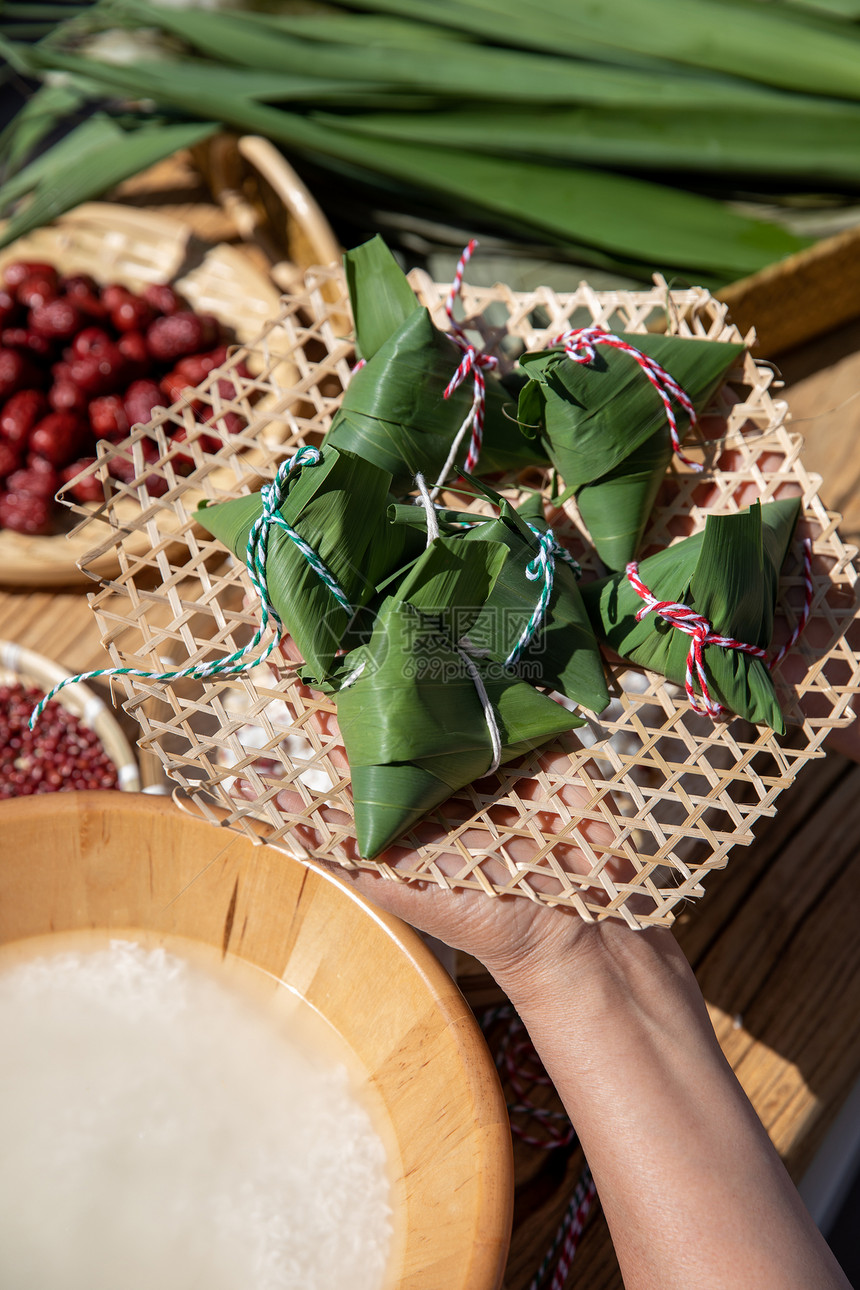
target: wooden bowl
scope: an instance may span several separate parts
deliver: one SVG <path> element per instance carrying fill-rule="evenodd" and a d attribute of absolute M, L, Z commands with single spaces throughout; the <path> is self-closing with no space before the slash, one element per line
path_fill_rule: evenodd
<path fill-rule="evenodd" d="M 512 1214 L 513 1172 L 509 1121 L 494 1066 L 470 1010 L 446 972 L 411 927 L 374 908 L 328 874 L 296 862 L 278 850 L 189 815 L 170 802 L 139 795 L 86 792 L 0 803 L 0 827 L 4 841 L 0 865 L 0 943 L 85 929 L 143 930 L 150 944 L 180 936 L 235 956 L 268 976 L 273 991 L 286 982 L 328 1020 L 354 1050 L 384 1102 L 396 1141 L 392 1154 L 394 1233 L 386 1290 L 497 1290 L 505 1265 Z"/>
<path fill-rule="evenodd" d="M 85 726 L 93 731 L 117 769 L 118 789 L 128 792 L 138 792 L 141 788 L 141 777 L 134 751 L 111 710 L 94 691 L 83 683 L 79 682 L 59 692 L 55 699 L 66 708 Z M 68 679 L 70 673 L 51 660 L 12 641 L 0 640 L 0 681 L 19 682 L 27 686 L 34 686 L 46 693 L 62 681 Z"/>

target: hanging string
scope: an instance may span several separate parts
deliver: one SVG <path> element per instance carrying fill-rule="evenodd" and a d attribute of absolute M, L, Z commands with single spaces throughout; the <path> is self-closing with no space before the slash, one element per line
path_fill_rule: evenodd
<path fill-rule="evenodd" d="M 799 638 L 807 623 L 811 609 L 813 594 L 811 567 L 812 543 L 808 539 L 804 541 L 804 579 L 805 587 L 804 606 L 789 639 L 769 661 L 766 649 L 715 633 L 709 621 L 686 604 L 659 600 L 648 588 L 639 575 L 638 562 L 632 561 L 626 567 L 627 580 L 645 604 L 636 614 L 637 623 L 649 613 L 655 613 L 692 639 L 686 662 L 685 687 L 688 699 L 694 711 L 707 714 L 715 720 L 724 715 L 726 710 L 711 694 L 704 662 L 704 648 L 709 645 L 741 651 L 767 662 L 770 668 L 776 665 Z M 694 680 L 698 681 L 701 694 L 701 704 L 694 688 Z"/>
<path fill-rule="evenodd" d="M 246 646 L 223 658 L 175 670 L 157 673 L 128 667 L 100 669 L 66 678 L 48 692 L 34 709 L 29 722 L 30 729 L 34 728 L 49 701 L 66 686 L 82 681 L 125 675 L 162 682 L 184 679 L 205 680 L 217 675 L 239 673 L 266 660 L 283 638 L 283 624 L 269 596 L 266 568 L 269 536 L 274 527 L 281 527 L 341 605 L 352 614 L 352 607 L 338 583 L 314 549 L 285 521 L 278 511 L 285 501 L 292 473 L 303 467 L 317 465 L 321 459 L 319 448 L 303 447 L 280 467 L 274 480 L 261 490 L 262 512 L 250 530 L 246 551 L 246 565 L 253 585 L 260 599 L 261 619 L 253 637 Z M 275 633 L 260 658 L 251 658 L 271 622 Z"/>
<path fill-rule="evenodd" d="M 814 591 L 812 576 L 812 540 L 806 537 L 803 541 L 804 556 L 803 567 L 804 589 L 804 601 L 801 612 L 789 637 L 771 659 L 769 664 L 772 669 L 779 664 L 788 652 L 796 643 L 805 629 L 811 613 Z"/>
<path fill-rule="evenodd" d="M 463 357 L 442 396 L 447 400 L 471 374 L 473 381 L 473 398 L 470 410 L 457 432 L 445 463 L 434 486 L 433 495 L 437 494 L 451 470 L 466 433 L 471 429 L 471 439 L 464 466 L 466 473 L 473 472 L 479 460 L 482 445 L 486 398 L 485 371 L 497 369 L 498 359 L 493 355 L 478 351 L 469 340 L 465 332 L 454 317 L 454 303 L 461 293 L 466 266 L 478 243 L 476 239 L 471 239 L 459 258 L 451 288 L 445 302 L 445 309 L 450 325 L 450 338 L 462 351 Z"/>
<path fill-rule="evenodd" d="M 680 405 L 688 415 L 691 428 L 697 424 L 698 418 L 690 398 L 665 368 L 655 360 L 645 354 L 627 341 L 598 325 L 592 327 L 568 330 L 556 337 L 550 345 L 563 345 L 567 357 L 579 364 L 594 363 L 596 356 L 595 345 L 605 345 L 628 354 L 634 359 L 656 391 L 663 403 L 669 427 L 673 449 L 679 460 L 697 473 L 703 469 L 703 465 L 686 457 L 681 448 L 681 441 L 672 398 Z"/>
<path fill-rule="evenodd" d="M 544 532 L 529 524 L 529 528 L 538 540 L 539 551 L 526 567 L 526 577 L 533 582 L 542 576 L 543 580 L 537 604 L 514 647 L 505 661 L 505 666 L 513 667 L 521 656 L 523 651 L 532 641 L 547 613 L 553 589 L 556 557 L 561 557 L 573 570 L 576 577 L 581 576 L 581 569 L 578 563 L 557 540 L 551 530 Z"/>
<path fill-rule="evenodd" d="M 427 529 L 426 550 L 439 535 L 438 519 L 432 497 L 427 487 L 422 473 L 417 471 L 415 478 L 420 497 L 416 500 L 417 504 L 423 505 L 425 510 Z"/>

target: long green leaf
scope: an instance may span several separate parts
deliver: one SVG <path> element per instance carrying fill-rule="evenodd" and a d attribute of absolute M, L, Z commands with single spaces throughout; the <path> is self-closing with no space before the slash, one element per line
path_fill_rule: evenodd
<path fill-rule="evenodd" d="M 39 47 L 26 54 L 28 66 L 34 71 L 48 67 L 100 83 L 106 92 L 124 96 L 145 84 L 149 86 L 151 99 L 170 101 L 181 77 L 183 99 L 188 100 L 198 96 L 220 99 L 225 106 L 235 99 L 337 106 L 366 107 L 412 102 L 420 106 L 433 101 L 416 95 L 404 101 L 400 94 L 400 86 L 385 79 L 373 84 L 366 78 L 351 80 L 309 74 L 306 66 L 302 72 L 274 71 L 220 65 L 216 62 L 192 59 L 176 60 L 141 59 L 131 64 L 117 64 L 64 51 L 47 51 Z"/>
<path fill-rule="evenodd" d="M 497 99 L 501 102 L 557 103 L 614 101 L 632 104 L 696 101 L 708 105 L 750 104 L 753 108 L 763 95 L 760 89 L 724 79 L 702 83 L 702 78 L 677 73 L 657 79 L 653 74 L 622 68 L 599 67 L 583 61 L 540 55 L 483 45 L 463 45 L 417 39 L 380 46 L 366 42 L 358 59 L 353 45 L 339 42 L 339 23 L 330 18 L 328 43 L 289 35 L 296 27 L 249 24 L 244 15 L 131 4 L 128 9 L 143 20 L 180 36 L 210 57 L 257 70 L 265 69 L 301 75 L 313 70 L 318 76 L 396 84 L 456 100 Z"/>
<path fill-rule="evenodd" d="M 5 179 L 11 177 L 22 165 L 26 159 L 58 125 L 67 120 L 85 101 L 85 94 L 75 85 L 51 85 L 45 84 L 38 87 L 0 134 L 0 161 Z"/>
<path fill-rule="evenodd" d="M 82 202 L 99 196 L 118 183 L 177 151 L 197 144 L 218 128 L 214 123 L 147 126 L 102 142 L 79 157 L 59 167 L 46 169 L 36 187 L 31 200 L 7 224 L 0 235 L 0 246 L 7 245 L 30 230 L 41 226 Z M 0 204 L 7 200 L 5 189 L 0 191 Z"/>
<path fill-rule="evenodd" d="M 0 190 L 0 210 L 4 210 L 23 196 L 31 192 L 41 184 L 52 184 L 55 176 L 66 167 L 85 164 L 85 159 L 125 137 L 124 133 L 115 121 L 101 112 L 97 112 L 55 143 L 51 149 L 39 155 L 5 182 Z"/>
<path fill-rule="evenodd" d="M 340 128 L 371 138 L 396 140 L 418 146 L 466 147 L 508 157 L 562 159 L 591 165 L 634 168 L 639 170 L 712 172 L 738 176 L 792 178 L 853 185 L 860 181 L 860 107 L 842 102 L 785 95 L 761 96 L 756 106 L 727 106 L 717 111 L 696 101 L 661 108 L 637 103 L 635 113 L 615 106 L 531 111 L 498 106 L 419 113 L 359 113 L 336 121 Z M 334 126 L 333 117 L 318 117 Z"/>
<path fill-rule="evenodd" d="M 598 4 L 572 4 L 565 0 L 419 0 L 339 0 L 345 7 L 411 15 L 482 35 L 492 32 L 499 42 L 617 62 L 627 57 L 714 70 L 797 91 L 853 99 L 860 97 L 860 58 L 857 32 L 843 24 L 813 26 L 802 17 L 783 8 L 751 4 L 733 5 L 714 0 L 603 0 Z"/>

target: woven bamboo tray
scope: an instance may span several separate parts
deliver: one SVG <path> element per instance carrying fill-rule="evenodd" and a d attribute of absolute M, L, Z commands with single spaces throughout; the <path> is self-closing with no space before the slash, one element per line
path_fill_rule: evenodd
<path fill-rule="evenodd" d="M 113 714 L 100 697 L 84 684 L 64 688 L 57 697 L 57 701 L 70 711 L 81 723 L 97 735 L 105 751 L 117 768 L 118 786 L 123 791 L 138 792 L 141 788 L 141 780 L 134 752 Z M 71 675 L 50 659 L 10 641 L 0 641 L 0 683 L 18 682 L 47 692 Z"/>
<path fill-rule="evenodd" d="M 682 689 L 619 662 L 608 666 L 613 704 L 574 737 L 498 771 L 460 793 L 404 840 L 395 865 L 356 860 L 349 781 L 329 701 L 297 684 L 291 664 L 249 676 L 167 686 L 139 678 L 122 678 L 127 710 L 141 722 L 141 747 L 155 752 L 179 792 L 206 817 L 226 807 L 229 826 L 253 833 L 262 825 L 268 840 L 297 855 L 324 856 L 346 865 L 377 869 L 392 880 L 422 880 L 572 907 L 588 920 L 622 916 L 632 926 L 670 924 L 682 903 L 701 896 L 708 872 L 723 867 L 733 845 L 750 843 L 757 820 L 774 814 L 778 797 L 810 758 L 820 757 L 827 732 L 852 720 L 850 704 L 860 685 L 860 662 L 846 635 L 858 608 L 854 549 L 845 546 L 801 458 L 801 440 L 784 425 L 786 405 L 771 397 L 772 370 L 747 355 L 723 387 L 690 450 L 704 465 L 702 475 L 673 465 L 646 539 L 647 547 L 661 547 L 703 526 L 706 512 L 724 513 L 791 488 L 803 495 L 803 527 L 815 544 L 812 621 L 774 675 L 792 729 L 785 739 L 737 720 L 715 725 L 692 710 Z M 175 475 L 165 428 L 177 415 L 168 410 L 134 431 L 123 451 L 143 464 L 140 443 L 145 436 L 157 444 L 168 492 L 158 500 L 129 485 L 139 502 L 138 518 L 119 527 L 87 518 L 77 537 L 91 545 L 81 567 L 94 570 L 110 553 L 121 571 L 90 599 L 111 663 L 154 671 L 213 659 L 244 645 L 257 622 L 244 569 L 192 523 L 189 493 L 199 490 L 216 499 L 252 490 L 273 476 L 283 455 L 302 443 L 319 443 L 351 374 L 353 339 L 332 323 L 345 309 L 341 274 L 333 269 L 310 273 L 305 290 L 286 298 L 274 327 L 287 333 L 299 377 L 290 389 L 270 378 L 269 329 L 247 351 L 271 400 L 266 414 L 253 417 L 244 438 L 259 449 L 254 463 L 234 445 L 201 460 L 192 482 Z M 585 283 L 574 294 L 464 288 L 466 326 L 510 365 L 523 347 L 539 347 L 567 327 L 597 323 L 634 333 L 656 328 L 721 341 L 739 339 L 722 305 L 701 289 L 671 291 L 659 278 L 651 291 L 596 293 Z M 804 598 L 800 536 L 783 570 L 778 610 L 788 632 Z M 600 572 L 572 502 L 554 525 L 590 577 Z M 411 281 L 443 328 L 446 287 L 416 274 Z M 547 483 L 540 471 L 509 481 L 502 490 L 515 501 L 523 484 Z M 273 416 L 284 425 L 283 442 L 271 448 L 264 439 Z M 575 850 L 585 874 L 569 873 L 564 852 Z M 90 470 L 105 472 L 112 447 Z M 133 539 L 145 530 L 149 541 L 142 551 Z"/>
<path fill-rule="evenodd" d="M 232 333 L 238 343 L 251 341 L 278 309 L 279 292 L 272 280 L 236 246 L 221 244 L 207 248 L 196 244 L 190 226 L 164 214 L 111 203 L 86 203 L 51 224 L 36 231 L 0 251 L 0 271 L 7 262 L 20 259 L 52 262 L 64 273 L 89 273 L 101 283 L 118 282 L 135 291 L 152 282 L 170 281 L 197 312 L 214 314 Z M 65 532 L 35 538 L 0 529 L 0 579 L 7 585 L 60 585 L 83 581 L 78 562 L 87 545 Z M 284 360 L 279 379 L 289 382 L 294 374 Z M 115 522 L 122 520 L 122 507 L 115 512 Z M 106 565 L 93 572 L 107 571 Z"/>

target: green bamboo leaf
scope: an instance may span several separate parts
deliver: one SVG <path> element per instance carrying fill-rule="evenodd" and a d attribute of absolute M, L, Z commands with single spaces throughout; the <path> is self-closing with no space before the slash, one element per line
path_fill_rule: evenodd
<path fill-rule="evenodd" d="M 708 515 L 703 531 L 641 561 L 639 572 L 647 588 L 661 600 L 687 604 L 710 621 L 713 631 L 765 649 L 770 647 L 779 572 L 791 541 L 800 508 L 798 497 L 761 505 L 757 502 L 745 512 L 724 516 Z M 643 603 L 624 574 L 618 573 L 581 588 L 597 636 L 622 657 L 683 685 L 691 639 L 652 612 L 635 621 Z M 720 703 L 735 714 L 784 734 L 784 723 L 767 665 L 743 651 L 706 645 L 704 655 L 709 688 Z"/>
<path fill-rule="evenodd" d="M 261 101 L 351 107 L 397 106 L 399 87 L 385 79 L 373 85 L 367 78 L 355 79 L 310 74 L 307 65 L 298 74 L 282 69 L 270 70 L 232 66 L 198 59 L 164 59 L 142 58 L 132 63 L 115 63 L 66 51 L 39 46 L 29 52 L 29 64 L 34 72 L 50 68 L 100 84 L 105 92 L 124 95 L 142 93 L 142 87 L 148 84 L 151 100 L 170 99 L 181 79 L 182 101 L 193 101 L 195 96 L 208 96 L 209 100 L 220 98 L 223 106 L 237 100 Z M 425 96 L 414 100 L 420 106 L 428 101 Z"/>
<path fill-rule="evenodd" d="M 449 338 L 435 327 L 426 308 L 416 308 L 352 378 L 324 442 L 365 457 L 392 475 L 394 492 L 410 491 L 419 472 L 433 484 L 444 467 L 457 433 L 472 407 L 471 382 L 465 382 L 446 400 L 443 393 L 458 367 L 461 355 Z M 531 443 L 520 433 L 514 419 L 515 401 L 491 373 L 486 380 L 487 395 L 483 447 L 477 469 L 484 473 L 546 462 L 541 446 Z M 469 448 L 467 435 L 456 458 L 461 466 Z"/>
<path fill-rule="evenodd" d="M 357 678 L 337 693 L 337 716 L 350 768 L 359 854 L 374 857 L 454 792 L 487 772 L 492 762 L 492 748 L 486 715 L 475 682 L 449 630 L 455 620 L 458 630 L 462 620 L 431 613 L 442 585 L 452 604 L 476 615 L 475 592 L 491 585 L 506 554 L 504 547 L 492 542 L 470 544 L 439 537 L 416 564 L 408 583 L 380 607 L 370 642 L 349 655 L 343 664 L 342 675 L 354 677 L 357 665 L 364 665 Z M 488 674 L 484 683 L 498 726 L 505 762 L 583 723 L 524 682 Z M 483 674 L 487 665 L 473 659 L 472 664 Z"/>
<path fill-rule="evenodd" d="M 593 712 L 601 712 L 609 702 L 606 679 L 597 643 L 572 569 L 558 555 L 554 559 L 553 591 L 542 621 L 531 642 L 511 671 L 514 675 L 562 693 L 573 702 Z M 529 577 L 529 565 L 538 558 L 539 545 L 533 529 L 548 533 L 541 497 L 536 496 L 517 511 L 499 497 L 500 517 L 475 524 L 463 533 L 463 542 L 500 541 L 509 552 L 481 613 L 467 632 L 476 650 L 486 652 L 488 657 L 501 665 L 510 656 L 537 605 L 543 582 Z"/>
<path fill-rule="evenodd" d="M 336 0 L 341 7 L 399 16 L 487 39 L 490 33 L 494 43 L 553 54 L 560 54 L 623 66 L 643 67 L 656 72 L 673 70 L 670 61 L 640 55 L 585 38 L 579 33 L 569 32 L 563 22 L 547 14 L 541 4 L 524 5 L 512 0 L 490 0 L 486 3 L 457 0 Z"/>
<path fill-rule="evenodd" d="M 378 582 L 417 554 L 423 544 L 415 531 L 389 524 L 387 517 L 390 476 L 369 463 L 348 453 L 328 449 L 316 467 L 304 466 L 293 475 L 280 514 L 318 555 L 354 608 L 366 605 L 374 596 Z M 306 662 L 309 678 L 319 682 L 330 673 L 352 616 L 340 603 L 288 534 L 278 526 L 270 531 L 266 572 L 271 601 Z M 195 512 L 195 519 L 239 558 L 244 560 L 251 527 L 263 512 L 260 493 L 206 506 Z"/>
<path fill-rule="evenodd" d="M 344 266 L 355 331 L 356 349 L 359 356 L 370 359 L 382 345 L 406 320 L 419 307 L 419 303 L 403 272 L 381 237 L 377 236 L 344 255 Z"/>
<path fill-rule="evenodd" d="M 328 44 L 336 37 L 337 42 L 361 47 L 386 48 L 390 47 L 425 48 L 429 41 L 449 48 L 453 44 L 471 43 L 465 34 L 406 19 L 383 17 L 371 14 L 350 14 L 332 10 L 320 16 L 310 13 L 243 11 L 248 21 L 309 40 Z"/>
<path fill-rule="evenodd" d="M 465 544 L 490 542 L 503 545 L 507 554 L 478 616 L 460 620 L 458 637 L 466 635 L 476 654 L 503 666 L 512 654 L 539 603 L 544 580 L 529 577 L 528 565 L 538 563 L 539 547 L 535 532 L 548 533 L 541 494 L 535 493 L 516 510 L 503 498 L 473 478 L 470 483 L 499 507 L 499 516 L 490 519 L 439 507 L 435 513 L 441 531 Z M 609 702 L 605 675 L 597 644 L 572 568 L 557 554 L 554 558 L 553 590 L 546 611 L 518 662 L 507 668 L 507 674 L 562 693 L 571 701 L 594 712 L 601 712 Z M 388 511 L 393 522 L 426 529 L 426 514 L 420 505 L 395 505 Z"/>
<path fill-rule="evenodd" d="M 567 496 L 574 494 L 597 552 L 609 568 L 622 568 L 636 553 L 673 450 L 664 402 L 632 355 L 609 345 L 596 345 L 594 360 L 585 364 L 572 361 L 559 347 L 522 356 L 521 366 L 534 384 L 524 387 L 519 409 L 521 424 L 533 426 L 536 419 L 542 428 L 536 433 L 564 482 Z M 621 335 L 621 339 L 660 364 L 682 389 L 699 412 L 743 352 L 744 346 L 663 335 Z M 690 418 L 673 398 L 679 437 L 683 438 Z"/>

